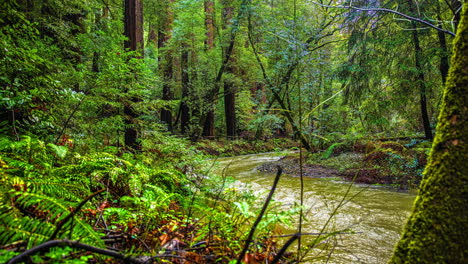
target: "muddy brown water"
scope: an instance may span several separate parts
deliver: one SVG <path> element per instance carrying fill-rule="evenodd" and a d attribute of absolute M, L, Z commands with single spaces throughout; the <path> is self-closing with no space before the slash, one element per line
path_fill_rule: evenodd
<path fill-rule="evenodd" d="M 341 234 L 334 236 L 309 253 L 306 263 L 356 263 L 377 264 L 386 263 L 391 256 L 393 248 L 399 237 L 406 219 L 409 215 L 415 197 L 415 193 L 405 193 L 386 188 L 366 185 L 354 185 L 336 178 L 304 178 L 304 199 L 305 211 L 308 211 L 302 232 L 311 233 L 321 232 L 328 221 L 325 231 L 352 229 L 353 234 Z M 224 171 L 226 175 L 236 179 L 235 188 L 250 188 L 259 196 L 259 200 L 264 200 L 273 182 L 275 174 L 259 172 L 256 168 L 262 164 L 280 159 L 285 154 L 277 153 L 267 153 L 217 159 L 216 173 Z M 292 175 L 282 175 L 275 193 L 274 199 L 284 205 L 277 210 L 286 210 L 300 201 L 300 178 Z M 302 243 L 307 244 L 314 240 L 316 236 L 306 236 Z M 284 234 L 291 234 L 295 232 L 295 228 L 284 227 Z M 330 217 L 342 200 L 344 202 L 329 221 Z"/>

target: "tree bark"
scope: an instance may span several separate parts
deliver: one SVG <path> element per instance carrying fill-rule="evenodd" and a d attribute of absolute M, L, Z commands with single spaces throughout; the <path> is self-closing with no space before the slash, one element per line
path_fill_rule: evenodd
<path fill-rule="evenodd" d="M 206 49 L 210 49 L 214 48 L 214 36 L 215 32 L 214 23 L 214 2 L 211 0 L 205 0 L 204 2 L 205 16 L 206 37 L 205 43 L 205 47 Z"/>
<path fill-rule="evenodd" d="M 142 57 L 144 48 L 143 35 L 143 4 L 141 0 L 125 0 L 124 30 L 124 33 L 127 39 L 124 43 L 124 47 L 132 51 L 140 51 Z"/>
<path fill-rule="evenodd" d="M 468 153 L 468 129 L 468 73 L 468 19 L 467 6 L 464 7 L 455 42 L 452 63 L 445 88 L 436 134 L 427 166 L 425 170 L 419 193 L 414 204 L 413 211 L 405 227 L 404 232 L 395 249 L 394 254 L 389 263 L 405 263 L 409 264 L 430 263 L 465 263 L 468 258 L 468 240 L 465 233 L 468 228 L 468 164 L 466 160 Z"/>
<path fill-rule="evenodd" d="M 125 0 L 124 21 L 124 33 L 127 39 L 124 43 L 124 48 L 133 51 L 139 51 L 138 58 L 142 58 L 144 45 L 143 38 L 143 5 L 141 0 Z M 134 149 L 140 149 L 140 144 L 138 141 L 138 132 L 136 126 L 136 119 L 138 116 L 132 105 L 139 100 L 136 98 L 132 98 L 124 103 L 124 115 L 126 128 L 124 137 L 125 145 Z"/>

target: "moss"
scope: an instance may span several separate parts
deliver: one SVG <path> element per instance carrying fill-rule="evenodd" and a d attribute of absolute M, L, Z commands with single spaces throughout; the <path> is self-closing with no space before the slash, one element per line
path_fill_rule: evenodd
<path fill-rule="evenodd" d="M 406 225 L 402 236 L 389 263 L 465 263 L 468 258 L 468 240 L 465 233 L 468 228 L 468 170 L 466 161 L 468 154 L 467 144 L 468 140 L 467 120 L 468 116 L 467 100 L 468 94 L 468 19 L 467 7 L 465 4 L 454 47 L 454 55 L 443 99 L 436 136 L 421 185 L 420 191 L 414 205 L 413 211 Z"/>
<path fill-rule="evenodd" d="M 394 151 L 401 152 L 405 151 L 406 149 L 403 145 L 397 142 L 387 141 L 388 142 L 383 142 L 380 144 L 380 148 L 386 149 L 390 149 Z"/>

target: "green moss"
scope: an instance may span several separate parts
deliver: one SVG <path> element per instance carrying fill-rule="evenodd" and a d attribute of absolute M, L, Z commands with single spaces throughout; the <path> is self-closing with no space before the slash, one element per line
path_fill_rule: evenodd
<path fill-rule="evenodd" d="M 466 145 L 468 141 L 467 121 L 468 115 L 467 101 L 468 91 L 468 15 L 466 5 L 465 5 L 455 41 L 454 54 L 448 80 L 446 86 L 436 135 L 421 185 L 420 192 L 415 202 L 413 211 L 406 225 L 401 239 L 397 245 L 393 256 L 389 263 L 465 263 L 468 258 L 468 240 L 465 233 L 468 228 L 468 171 L 467 162 L 468 150 Z"/>

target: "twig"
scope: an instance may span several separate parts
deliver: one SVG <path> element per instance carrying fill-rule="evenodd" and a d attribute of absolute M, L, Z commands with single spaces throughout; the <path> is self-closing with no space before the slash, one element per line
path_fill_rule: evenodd
<path fill-rule="evenodd" d="M 278 170 L 271 189 L 267 198 L 264 203 L 262 208 L 256 220 L 250 230 L 250 232 L 246 241 L 243 249 L 237 260 L 237 264 L 240 264 L 250 245 L 253 239 L 253 237 L 257 227 L 261 220 L 272 198 L 275 191 L 281 175 L 282 173 L 282 169 L 279 165 L 277 168 Z"/>
<path fill-rule="evenodd" d="M 73 110 L 72 112 L 67 119 L 62 128 L 59 134 L 56 139 L 54 144 L 58 144 L 60 139 L 64 133 L 64 132 L 72 118 L 83 102 L 85 100 L 80 100 Z"/>

